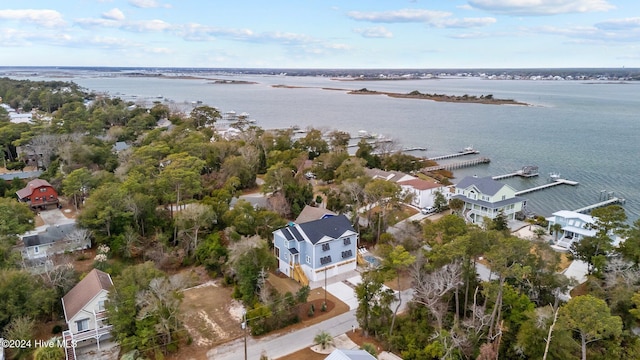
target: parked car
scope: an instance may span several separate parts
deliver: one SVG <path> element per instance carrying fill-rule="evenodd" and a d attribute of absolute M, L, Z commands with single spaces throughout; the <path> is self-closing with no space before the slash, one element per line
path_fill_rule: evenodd
<path fill-rule="evenodd" d="M 436 209 L 434 207 L 428 206 L 421 209 L 421 213 L 425 215 L 433 213 L 437 212 L 436 211 Z"/>

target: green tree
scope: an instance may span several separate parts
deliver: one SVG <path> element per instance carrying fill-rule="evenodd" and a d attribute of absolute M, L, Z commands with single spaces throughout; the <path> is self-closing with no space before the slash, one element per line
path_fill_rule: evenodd
<path fill-rule="evenodd" d="M 23 317 L 28 317 L 37 319 L 45 315 L 51 314 L 54 304 L 59 300 L 56 296 L 56 291 L 45 286 L 40 279 L 33 276 L 29 272 L 18 270 L 0 270 L 0 333 L 2 333 L 2 329 L 16 318 Z"/>
<path fill-rule="evenodd" d="M 458 198 L 452 198 L 449 202 L 449 206 L 454 213 L 459 214 L 460 214 L 463 209 L 465 205 L 464 201 Z"/>
<path fill-rule="evenodd" d="M 182 199 L 198 194 L 202 191 L 202 180 L 200 174 L 206 162 L 186 153 L 170 154 L 162 163 L 165 164 L 160 172 L 157 182 L 158 191 L 163 194 L 162 198 L 166 203 L 171 203 L 174 198 L 177 207 L 181 206 Z"/>
<path fill-rule="evenodd" d="M 62 190 L 63 194 L 69 197 L 73 197 L 75 207 L 77 211 L 80 205 L 91 188 L 92 176 L 91 172 L 85 168 L 80 168 L 73 171 L 63 179 L 62 184 Z"/>
<path fill-rule="evenodd" d="M 307 152 L 308 154 L 308 158 L 312 160 L 324 153 L 329 153 L 329 145 L 324 139 L 321 131 L 316 129 L 312 129 L 307 132 L 304 138 L 300 139 L 294 143 L 294 146 Z"/>
<path fill-rule="evenodd" d="M 640 218 L 633 223 L 633 224 L 627 232 L 625 241 L 620 244 L 617 250 L 625 259 L 633 262 L 636 266 L 640 265 Z"/>
<path fill-rule="evenodd" d="M 26 203 L 19 203 L 17 200 L 8 198 L 0 198 L 0 235 L 16 235 L 25 233 L 25 232 L 34 228 L 34 220 L 35 216 Z"/>
<path fill-rule="evenodd" d="M 381 275 L 370 270 L 362 275 L 362 282 L 355 286 L 356 297 L 358 301 L 358 307 L 356 311 L 356 317 L 360 327 L 364 332 L 365 336 L 369 336 L 370 333 L 378 334 L 388 322 L 392 314 L 390 306 L 395 296 L 393 290 L 384 287 L 383 284 L 384 279 Z"/>
<path fill-rule="evenodd" d="M 25 340 L 30 340 L 34 338 L 35 326 L 35 321 L 29 317 L 25 316 L 20 316 L 13 318 L 4 331 L 4 336 L 6 339 Z M 33 350 L 32 345 L 27 347 L 17 347 L 8 349 L 12 359 L 27 359 Z"/>
<path fill-rule="evenodd" d="M 447 205 L 447 201 L 445 197 L 442 193 L 441 191 L 436 191 L 434 197 L 434 207 L 436 210 L 436 212 L 440 212 L 444 210 Z"/>
<path fill-rule="evenodd" d="M 401 284 L 401 272 L 407 268 L 407 267 L 415 262 L 416 257 L 412 255 L 401 245 L 397 245 L 390 250 L 383 258 L 382 264 L 384 268 L 394 274 L 397 280 L 398 292 L 398 302 L 393 314 L 393 315 L 389 330 L 389 337 L 392 337 L 393 329 L 395 324 L 397 313 L 402 303 L 400 282 Z"/>
<path fill-rule="evenodd" d="M 114 277 L 114 291 L 110 291 L 107 306 L 107 311 L 109 318 L 109 322 L 113 325 L 112 334 L 114 338 L 120 345 L 125 352 L 137 349 L 143 352 L 149 351 L 160 345 L 160 340 L 157 335 L 156 325 L 158 320 L 151 317 L 140 318 L 139 315 L 143 304 L 137 300 L 138 295 L 148 290 L 153 279 L 164 277 L 164 273 L 157 269 L 151 261 L 125 268 L 119 276 Z"/>
<path fill-rule="evenodd" d="M 190 114 L 190 118 L 194 123 L 195 127 L 198 128 L 206 126 L 212 126 L 215 122 L 221 118 L 219 111 L 215 108 L 208 106 L 198 106 L 193 109 Z"/>
<path fill-rule="evenodd" d="M 65 355 L 64 348 L 56 346 L 42 346 L 35 349 L 33 353 L 33 360 L 65 360 Z M 56 337 L 49 340 L 48 341 L 55 343 L 62 342 L 62 338 Z"/>
<path fill-rule="evenodd" d="M 599 341 L 612 336 L 619 336 L 622 332 L 622 321 L 620 317 L 611 315 L 611 311 L 605 301 L 590 295 L 585 295 L 572 298 L 568 303 L 561 307 L 558 320 L 558 325 L 563 328 L 574 331 L 580 337 L 582 360 L 587 360 L 587 345 L 594 342 Z"/>

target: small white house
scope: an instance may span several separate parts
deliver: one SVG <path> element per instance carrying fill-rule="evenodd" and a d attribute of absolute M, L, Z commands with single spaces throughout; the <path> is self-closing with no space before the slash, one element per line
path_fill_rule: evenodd
<path fill-rule="evenodd" d="M 43 261 L 55 254 L 59 254 L 71 251 L 74 251 L 91 248 L 91 241 L 87 230 L 77 228 L 75 222 L 72 222 L 64 224 L 54 225 L 38 228 L 38 230 L 28 232 L 20 236 L 22 241 L 19 247 L 24 260 L 34 262 Z"/>
<path fill-rule="evenodd" d="M 589 227 L 595 223 L 596 219 L 592 216 L 572 211 L 562 210 L 553 213 L 551 217 L 546 218 L 549 231 L 554 224 L 559 224 L 563 227 L 555 245 L 567 249 L 569 249 L 574 242 L 578 242 L 587 237 L 592 237 L 596 235 L 596 230 Z M 609 234 L 613 241 L 614 246 L 617 246 L 623 239 L 614 234 Z"/>
<path fill-rule="evenodd" d="M 75 348 L 79 347 L 95 343 L 100 349 L 100 340 L 111 332 L 112 325 L 108 325 L 106 314 L 106 305 L 109 292 L 113 285 L 110 275 L 97 269 L 93 269 L 75 286 L 62 298 L 62 303 L 66 322 L 69 329 L 63 332 L 64 343 L 70 346 L 65 346 L 65 351 L 67 355 L 67 359 L 71 358 L 76 359 Z"/>

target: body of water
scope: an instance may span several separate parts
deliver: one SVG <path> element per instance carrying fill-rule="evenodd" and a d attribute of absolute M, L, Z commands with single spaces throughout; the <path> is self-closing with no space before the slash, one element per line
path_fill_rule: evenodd
<path fill-rule="evenodd" d="M 393 138 L 403 147 L 427 147 L 428 151 L 411 154 L 430 157 L 457 152 L 470 145 L 492 160 L 490 164 L 456 170 L 454 183 L 466 175 L 490 176 L 513 172 L 526 165 L 537 165 L 541 176 L 529 179 L 513 178 L 502 181 L 520 190 L 546 183 L 550 172 L 560 173 L 563 178 L 580 182 L 579 186 L 562 185 L 527 195 L 530 210 L 545 216 L 559 210 L 573 210 L 598 202 L 603 192 L 627 199 L 624 206 L 631 222 L 640 217 L 640 176 L 638 156 L 640 152 L 640 82 L 614 83 L 577 81 L 484 80 L 479 78 L 461 78 L 391 81 L 338 81 L 323 77 L 264 76 L 257 75 L 218 76 L 214 78 L 251 81 L 256 84 L 214 84 L 211 80 L 193 79 L 169 79 L 149 77 L 101 77 L 94 74 L 75 77 L 69 79 L 88 89 L 138 101 L 159 99 L 169 105 L 187 107 L 196 100 L 217 108 L 221 111 L 249 112 L 258 125 L 266 129 L 295 126 L 345 130 L 354 135 L 363 130 Z M 468 104 L 437 102 L 426 100 L 392 98 L 381 95 L 350 95 L 338 89 L 361 89 L 405 93 L 413 91 L 453 95 L 492 95 L 496 98 L 507 98 L 531 104 L 531 106 Z M 286 85 L 291 87 L 275 87 L 271 85 Z"/>

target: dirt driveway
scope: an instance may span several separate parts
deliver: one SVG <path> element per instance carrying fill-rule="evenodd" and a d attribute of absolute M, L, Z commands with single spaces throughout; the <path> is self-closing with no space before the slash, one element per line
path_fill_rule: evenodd
<path fill-rule="evenodd" d="M 243 308 L 240 303 L 231 297 L 232 288 L 219 285 L 217 281 L 209 281 L 198 286 L 185 290 L 181 309 L 184 315 L 184 325 L 193 341 L 189 346 L 181 347 L 178 352 L 167 357 L 167 359 L 201 359 L 206 358 L 206 352 L 214 346 L 237 338 L 243 335 L 241 327 Z"/>

